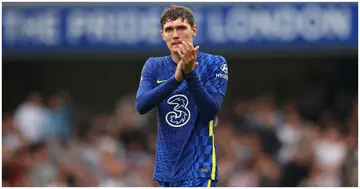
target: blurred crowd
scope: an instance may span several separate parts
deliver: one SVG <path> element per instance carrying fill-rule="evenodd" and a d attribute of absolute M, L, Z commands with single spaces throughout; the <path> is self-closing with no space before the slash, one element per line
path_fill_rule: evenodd
<path fill-rule="evenodd" d="M 156 140 L 156 110 L 142 117 L 134 109 L 134 95 L 124 96 L 116 104 L 113 112 L 95 115 L 81 111 L 74 106 L 69 94 L 64 91 L 45 97 L 38 92 L 33 92 L 12 112 L 3 112 L 2 152 L 3 156 L 3 186 L 69 187 L 80 186 L 118 187 L 135 186 L 158 186 L 152 179 Z M 358 186 L 357 130 L 358 122 L 357 103 L 353 98 L 341 96 L 335 98 L 333 107 L 320 111 L 311 111 L 311 107 L 301 106 L 305 103 L 295 100 L 276 101 L 274 95 L 262 94 L 251 99 L 232 101 L 235 106 L 223 105 L 216 126 L 216 146 L 218 155 L 219 179 L 218 186 L 247 187 L 266 186 Z"/>

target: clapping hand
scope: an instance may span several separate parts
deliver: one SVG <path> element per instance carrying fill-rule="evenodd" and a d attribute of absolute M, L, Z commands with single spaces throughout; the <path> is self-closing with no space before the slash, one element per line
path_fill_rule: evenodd
<path fill-rule="evenodd" d="M 184 72 L 184 73 L 188 73 L 192 71 L 197 67 L 199 63 L 197 61 L 196 63 L 199 46 L 197 46 L 194 48 L 192 44 L 189 42 L 182 41 L 182 42 L 179 46 L 181 47 L 176 51 L 178 51 L 178 55 L 179 55 L 182 61 L 182 68 Z"/>

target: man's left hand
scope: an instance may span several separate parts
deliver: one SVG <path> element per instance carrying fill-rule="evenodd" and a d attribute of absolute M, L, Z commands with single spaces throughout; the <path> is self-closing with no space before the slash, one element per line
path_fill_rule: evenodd
<path fill-rule="evenodd" d="M 198 64 L 196 61 L 197 59 L 197 57 L 199 46 L 198 46 L 194 48 L 192 44 L 189 42 L 182 41 L 182 42 L 179 46 L 181 47 L 178 49 L 178 53 L 183 62 L 183 71 L 186 73 L 188 73 L 194 70 Z"/>

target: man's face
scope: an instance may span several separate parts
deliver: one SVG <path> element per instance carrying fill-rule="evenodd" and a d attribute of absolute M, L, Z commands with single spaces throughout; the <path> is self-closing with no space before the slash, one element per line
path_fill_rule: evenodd
<path fill-rule="evenodd" d="M 183 22 L 181 18 L 179 18 L 171 22 L 170 20 L 165 23 L 162 30 L 161 29 L 161 34 L 163 39 L 166 43 L 168 47 L 171 52 L 176 53 L 179 47 L 179 44 L 183 41 L 188 41 L 192 43 L 193 43 L 193 38 L 196 34 L 196 26 L 191 27 L 191 26 L 185 18 Z"/>

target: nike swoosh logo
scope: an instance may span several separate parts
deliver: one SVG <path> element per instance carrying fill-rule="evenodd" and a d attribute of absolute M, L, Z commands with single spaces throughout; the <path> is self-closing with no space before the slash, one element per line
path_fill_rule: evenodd
<path fill-rule="evenodd" d="M 162 83 L 168 81 L 166 80 L 157 80 L 157 84 Z"/>

